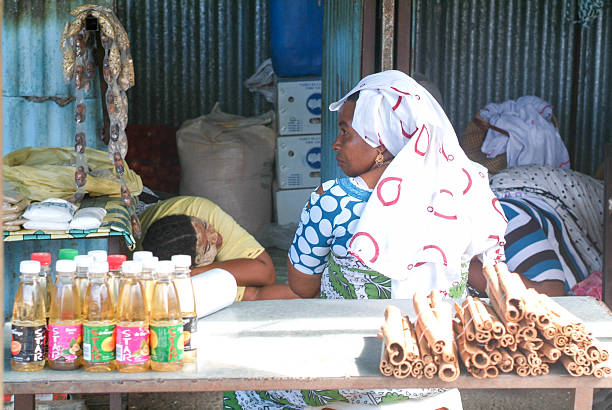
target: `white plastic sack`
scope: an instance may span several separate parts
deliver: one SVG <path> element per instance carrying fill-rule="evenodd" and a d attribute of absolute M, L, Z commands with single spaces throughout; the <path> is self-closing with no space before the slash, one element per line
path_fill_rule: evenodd
<path fill-rule="evenodd" d="M 54 230 L 65 231 L 69 229 L 69 222 L 54 222 L 38 220 L 27 220 L 23 225 L 24 229 L 37 230 Z"/>
<path fill-rule="evenodd" d="M 50 198 L 41 202 L 37 202 L 30 204 L 22 216 L 29 220 L 49 222 L 65 223 L 67 224 L 72 218 L 77 207 L 69 202 L 59 198 Z"/>
<path fill-rule="evenodd" d="M 192 120 L 186 121 L 177 132 L 177 144 L 181 170 L 179 194 L 205 197 L 218 205 L 250 233 L 256 237 L 271 220 L 272 214 L 272 193 L 271 188 L 273 176 L 274 151 L 276 132 L 265 125 L 273 123 L 273 113 L 269 112 L 256 117 L 244 117 L 223 113 L 217 104 L 209 114 Z"/>
<path fill-rule="evenodd" d="M 107 213 L 105 209 L 100 207 L 89 207 L 80 209 L 75 213 L 73 218 L 69 226 L 70 229 L 79 229 L 83 230 L 92 229 L 97 229 L 101 225 L 103 220 Z"/>
<path fill-rule="evenodd" d="M 243 84 L 252 92 L 260 92 L 268 102 L 273 103 L 275 102 L 276 87 L 275 88 L 276 76 L 274 72 L 271 59 L 269 58 L 259 65 L 255 73 L 248 78 Z"/>

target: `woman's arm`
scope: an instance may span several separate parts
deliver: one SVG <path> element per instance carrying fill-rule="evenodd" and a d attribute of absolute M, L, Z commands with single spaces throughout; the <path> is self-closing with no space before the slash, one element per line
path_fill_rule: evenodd
<path fill-rule="evenodd" d="M 302 298 L 314 298 L 318 296 L 320 292 L 321 280 L 321 274 L 306 274 L 301 272 L 294 267 L 288 258 L 287 267 L 288 265 L 288 280 L 291 290 L 296 294 Z"/>
<path fill-rule="evenodd" d="M 192 276 L 196 275 L 214 268 L 221 268 L 230 272 L 235 278 L 238 286 L 265 286 L 274 284 L 276 278 L 276 274 L 272 259 L 265 250 L 256 259 L 240 258 L 221 262 L 217 261 L 205 266 L 194 267 L 191 271 Z"/>
<path fill-rule="evenodd" d="M 565 296 L 565 288 L 564 283 L 558 280 L 548 280 L 537 282 L 530 280 L 519 273 L 519 276 L 527 288 L 532 288 L 541 293 L 547 294 L 549 296 Z M 486 280 L 484 276 L 482 263 L 475 256 L 471 262 L 469 268 L 469 276 L 468 281 L 475 289 L 482 293 L 486 293 Z"/>

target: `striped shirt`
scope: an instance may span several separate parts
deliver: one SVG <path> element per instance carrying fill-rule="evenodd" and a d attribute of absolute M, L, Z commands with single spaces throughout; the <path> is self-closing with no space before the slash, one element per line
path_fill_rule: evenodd
<path fill-rule="evenodd" d="M 507 265 L 510 270 L 516 272 L 533 281 L 557 280 L 564 281 L 566 292 L 575 284 L 588 276 L 588 270 L 580 256 L 576 251 L 561 220 L 556 212 L 545 202 L 535 198 L 499 199 L 505 214 L 508 220 L 508 224 L 505 237 L 506 241 L 505 252 Z"/>

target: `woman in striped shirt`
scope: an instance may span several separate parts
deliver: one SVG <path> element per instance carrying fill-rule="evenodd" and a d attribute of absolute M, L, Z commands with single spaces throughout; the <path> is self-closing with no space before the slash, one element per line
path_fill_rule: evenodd
<path fill-rule="evenodd" d="M 573 286 L 585 279 L 592 272 L 602 269 L 603 223 L 603 182 L 575 171 L 532 165 L 508 168 L 491 177 L 491 187 L 499 199 L 508 222 L 505 238 L 505 250 L 506 262 L 510 270 L 519 273 L 526 286 L 551 296 L 560 296 L 568 294 Z M 470 285 L 478 291 L 484 291 L 486 284 L 478 261 L 474 261 L 470 267 Z"/>

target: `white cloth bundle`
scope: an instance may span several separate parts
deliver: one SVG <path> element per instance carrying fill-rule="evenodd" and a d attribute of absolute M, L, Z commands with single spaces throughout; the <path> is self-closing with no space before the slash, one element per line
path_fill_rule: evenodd
<path fill-rule="evenodd" d="M 392 278 L 392 298 L 411 298 L 415 291 L 446 290 L 466 279 L 461 277 L 473 256 L 480 255 L 485 264 L 504 259 L 502 243 L 507 223 L 499 202 L 489 188 L 486 168 L 469 160 L 459 145 L 455 132 L 441 107 L 427 91 L 410 77 L 400 71 L 388 71 L 367 76 L 342 99 L 330 105 L 330 111 L 338 110 L 350 94 L 360 91 L 351 125 L 367 143 L 374 147 L 383 144 L 395 157 L 382 175 L 365 207 L 349 247 L 351 252 L 371 268 Z"/>
<path fill-rule="evenodd" d="M 509 136 L 492 129 L 488 130 L 480 150 L 489 158 L 493 158 L 504 153 L 507 155 L 507 167 L 532 164 L 543 165 L 558 168 L 569 168 L 570 164 L 568 151 L 552 121 L 552 105 L 539 97 L 531 96 L 523 96 L 515 101 L 509 100 L 500 104 L 491 103 L 485 106 L 480 112 L 481 117 L 492 125 L 508 132 Z"/>

